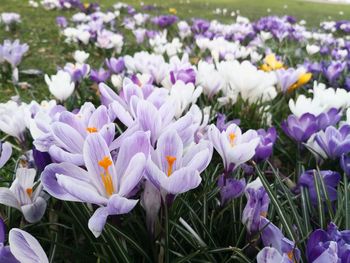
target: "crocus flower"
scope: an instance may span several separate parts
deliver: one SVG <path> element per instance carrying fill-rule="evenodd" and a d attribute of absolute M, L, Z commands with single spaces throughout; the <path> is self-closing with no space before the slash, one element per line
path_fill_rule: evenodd
<path fill-rule="evenodd" d="M 277 82 L 278 86 L 282 92 L 292 91 L 304 85 L 311 79 L 312 75 L 311 73 L 306 72 L 306 71 L 303 67 L 296 69 L 293 68 L 283 69 L 276 70 L 275 73 L 277 78 Z"/>
<path fill-rule="evenodd" d="M 14 256 L 12 254 L 10 250 L 10 247 L 5 245 L 5 241 L 6 229 L 4 221 L 0 217 L 0 261 L 6 263 L 18 263 L 18 262 Z"/>
<path fill-rule="evenodd" d="M 51 136 L 51 144 L 48 150 L 52 159 L 57 162 L 70 162 L 79 165 L 84 165 L 83 154 L 84 140 L 92 133 L 99 133 L 104 139 L 108 146 L 112 143 L 115 135 L 115 125 L 111 121 L 108 114 L 107 108 L 103 105 L 99 106 L 96 110 L 92 103 L 85 103 L 76 114 L 66 111 L 62 112 L 59 117 L 58 120 L 51 124 L 49 132 Z"/>
<path fill-rule="evenodd" d="M 90 70 L 90 66 L 87 64 L 83 64 L 77 63 L 75 64 L 71 63 L 67 63 L 64 68 L 64 71 L 69 73 L 71 77 L 72 82 L 79 82 L 88 75 Z"/>
<path fill-rule="evenodd" d="M 327 155 L 329 158 L 334 159 L 339 157 L 343 154 L 350 153 L 350 125 L 345 124 L 338 129 L 332 126 L 327 127 L 325 131 L 321 131 L 316 134 L 315 139 L 317 143 Z"/>
<path fill-rule="evenodd" d="M 327 193 L 330 201 L 334 201 L 337 200 L 337 191 L 336 189 L 341 177 L 340 177 L 339 173 L 328 170 L 322 170 L 324 171 L 320 171 L 320 176 L 321 176 L 325 186 L 326 186 Z M 317 195 L 315 183 L 315 176 L 317 176 L 318 171 L 314 170 L 310 170 L 306 171 L 300 176 L 298 184 L 301 186 L 308 188 L 309 193 L 311 201 L 312 204 L 316 205 L 318 201 L 317 200 Z M 321 200 L 325 202 L 325 195 L 322 191 Z"/>
<path fill-rule="evenodd" d="M 50 93 L 55 96 L 58 100 L 63 101 L 70 97 L 74 91 L 75 84 L 72 81 L 70 74 L 64 71 L 60 70 L 59 70 L 56 75 L 52 75 L 50 80 L 49 75 L 45 75 L 45 80 L 49 88 Z"/>
<path fill-rule="evenodd" d="M 90 76 L 91 80 L 97 83 L 104 82 L 110 77 L 110 72 L 102 68 L 101 68 L 97 70 L 91 70 L 91 72 Z"/>
<path fill-rule="evenodd" d="M 62 16 L 58 16 L 57 18 L 56 16 L 56 23 L 58 26 L 62 28 L 66 28 L 68 25 L 67 19 L 66 18 Z"/>
<path fill-rule="evenodd" d="M 328 80 L 332 85 L 336 85 L 336 82 L 345 68 L 346 66 L 345 62 L 336 61 L 332 61 L 330 65 L 326 66 L 323 67 L 323 73 Z"/>
<path fill-rule="evenodd" d="M 12 42 L 9 40 L 5 40 L 1 46 L 0 44 L 0 61 L 4 60 L 8 62 L 12 67 L 13 69 L 17 67 L 20 63 L 24 54 L 28 51 L 29 47 L 27 44 L 20 44 L 19 40 L 16 40 Z"/>
<path fill-rule="evenodd" d="M 74 58 L 76 62 L 80 64 L 84 64 L 87 59 L 88 59 L 90 54 L 85 52 L 86 51 L 80 50 L 76 50 L 73 55 Z"/>
<path fill-rule="evenodd" d="M 12 147 L 10 143 L 6 142 L 1 142 L 0 140 L 0 168 L 2 168 L 10 158 L 12 154 Z"/>
<path fill-rule="evenodd" d="M 175 130 L 168 130 L 160 136 L 157 143 L 157 147 L 152 155 L 152 158 L 148 160 L 146 170 L 147 178 L 160 190 L 168 194 L 177 195 L 188 191 L 197 187 L 201 181 L 200 173 L 207 167 L 211 159 L 212 151 L 212 147 L 208 141 L 200 141 L 199 143 L 192 146 L 184 154 L 184 147 L 181 138 Z"/>
<path fill-rule="evenodd" d="M 107 58 L 106 61 L 105 61 L 108 68 L 112 73 L 118 74 L 122 72 L 124 70 L 125 66 L 124 59 L 122 58 L 117 59 L 115 58 L 111 58 L 108 60 Z"/>
<path fill-rule="evenodd" d="M 294 115 L 289 115 L 287 119 L 288 120 L 283 121 L 281 126 L 282 126 L 283 131 L 291 138 L 298 142 L 305 142 L 309 139 L 312 134 L 316 133 L 319 129 L 317 122 L 317 118 L 312 114 L 308 113 L 305 113 L 299 118 Z"/>
<path fill-rule="evenodd" d="M 336 225 L 331 222 L 328 226 L 326 231 L 322 229 L 318 229 L 313 232 L 309 237 L 307 244 L 306 254 L 307 256 L 308 262 L 315 263 L 332 262 L 330 263 L 347 262 L 350 254 L 350 247 L 349 238 L 350 232 L 349 230 L 339 231 Z"/>
<path fill-rule="evenodd" d="M 268 259 L 264 261 L 263 260 L 258 262 L 265 263 L 271 263 L 271 262 L 275 263 L 298 262 L 300 258 L 300 251 L 291 240 L 287 239 L 283 234 L 281 230 L 274 225 L 274 224 L 264 217 L 261 217 L 260 222 L 259 229 L 261 232 L 261 238 L 263 243 L 265 247 L 271 247 L 275 249 L 279 253 L 280 257 L 276 256 L 274 251 L 267 251 L 272 255 L 277 258 L 289 259 L 289 261 L 269 261 L 268 257 L 257 256 L 260 258 L 263 259 Z M 261 254 L 264 255 L 265 252 Z"/>
<path fill-rule="evenodd" d="M 254 157 L 254 160 L 257 162 L 268 159 L 272 154 L 274 144 L 277 138 L 277 133 L 275 127 L 271 127 L 266 131 L 263 129 L 256 130 L 260 138 L 260 142 L 256 149 Z"/>
<path fill-rule="evenodd" d="M 139 200 L 129 199 L 129 195 L 142 178 L 147 159 L 150 151 L 149 134 L 144 132 L 136 132 L 122 141 L 117 158 L 116 162 L 114 162 L 104 138 L 98 133 L 93 133 L 89 135 L 84 144 L 84 160 L 87 171 L 70 163 L 65 162 L 58 164 L 52 164 L 47 166 L 42 174 L 42 182 L 46 191 L 51 195 L 59 199 L 69 201 L 91 203 L 99 206 L 90 219 L 88 225 L 93 234 L 97 237 L 101 234 L 108 216 L 123 214 L 130 212 Z"/>
<path fill-rule="evenodd" d="M 289 258 L 287 254 L 284 253 L 283 255 L 280 254 L 278 250 L 272 247 L 264 247 L 258 254 L 256 260 L 257 258 L 257 263 L 291 263 L 296 262 Z"/>
<path fill-rule="evenodd" d="M 151 22 L 157 25 L 162 28 L 168 27 L 175 23 L 178 19 L 177 16 L 171 15 L 160 15 L 162 16 L 154 17 Z"/>
<path fill-rule="evenodd" d="M 12 254 L 16 259 L 15 263 L 16 262 L 37 263 L 50 263 L 43 249 L 40 244 L 33 236 L 26 232 L 22 230 L 17 228 L 12 228 L 9 233 L 9 247 Z"/>
<path fill-rule="evenodd" d="M 254 156 L 256 147 L 257 147 L 260 141 L 257 132 L 253 130 L 249 130 L 242 134 L 241 129 L 235 124 L 230 124 L 225 131 L 220 132 L 218 128 L 214 125 L 210 125 L 208 132 L 208 137 L 211 142 L 216 150 L 220 155 L 223 160 L 225 170 L 227 173 L 233 170 L 241 164 L 246 162 Z"/>
<path fill-rule="evenodd" d="M 24 217 L 29 223 L 33 223 L 37 222 L 41 219 L 45 212 L 46 208 L 46 200 L 42 197 L 44 197 L 43 188 L 40 183 L 33 189 L 36 184 L 34 181 L 36 173 L 36 169 L 18 168 L 16 172 L 16 178 L 13 182 L 10 188 L 2 187 L 0 189 L 0 203 L 17 209 L 23 213 Z"/>
<path fill-rule="evenodd" d="M 261 216 L 266 217 L 270 200 L 266 191 L 261 182 L 259 178 L 258 178 L 247 185 L 245 189 L 245 194 L 247 198 L 247 202 L 246 206 L 243 211 L 242 219 L 242 223 L 246 225 L 247 229 L 250 233 L 254 233 L 259 230 L 260 220 Z"/>
<path fill-rule="evenodd" d="M 267 71 L 271 71 L 283 68 L 283 62 L 277 60 L 275 54 L 272 53 L 268 55 L 264 58 L 264 63 L 261 67 L 262 70 Z"/>
<path fill-rule="evenodd" d="M 221 174 L 218 180 L 218 186 L 220 189 L 220 195 L 221 199 L 220 202 L 221 206 L 222 206 L 231 200 L 240 196 L 244 193 L 244 190 L 246 186 L 246 182 L 244 178 L 240 179 L 231 178 L 224 174 Z"/>
<path fill-rule="evenodd" d="M 238 119 L 236 119 L 226 122 L 226 118 L 227 118 L 225 114 L 221 113 L 217 113 L 217 117 L 216 126 L 218 128 L 220 132 L 225 131 L 229 125 L 233 123 L 237 125 L 240 125 L 240 120 Z"/>

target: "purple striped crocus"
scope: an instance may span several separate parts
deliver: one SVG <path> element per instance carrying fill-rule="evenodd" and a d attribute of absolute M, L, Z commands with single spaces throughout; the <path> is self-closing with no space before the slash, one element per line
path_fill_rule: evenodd
<path fill-rule="evenodd" d="M 136 132 L 129 137 L 123 140 L 116 161 L 113 160 L 106 142 L 104 138 L 98 133 L 91 133 L 84 142 L 83 155 L 86 170 L 79 167 L 71 163 L 65 162 L 58 164 L 52 164 L 47 166 L 41 176 L 42 182 L 46 191 L 54 197 L 62 200 L 95 204 L 99 206 L 90 219 L 88 225 L 93 234 L 97 237 L 101 234 L 108 216 L 128 213 L 134 208 L 139 200 L 129 199 L 132 191 L 140 181 L 143 176 L 145 166 L 150 150 L 149 133 L 141 132 Z"/>

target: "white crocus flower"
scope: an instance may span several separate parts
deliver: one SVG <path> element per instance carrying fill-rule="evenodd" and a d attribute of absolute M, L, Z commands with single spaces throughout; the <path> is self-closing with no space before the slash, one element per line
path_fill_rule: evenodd
<path fill-rule="evenodd" d="M 197 84 L 198 84 L 203 87 L 203 93 L 207 95 L 209 97 L 211 97 L 216 94 L 222 89 L 224 85 L 224 81 L 219 73 L 215 68 L 214 64 L 210 64 L 204 61 L 199 61 L 198 66 L 198 72 L 196 78 Z"/>
<path fill-rule="evenodd" d="M 313 55 L 319 52 L 320 51 L 320 47 L 316 45 L 307 45 L 306 48 L 306 50 L 309 55 Z"/>
<path fill-rule="evenodd" d="M 85 62 L 89 57 L 89 53 L 86 52 L 81 50 L 76 50 L 73 55 L 73 57 L 77 63 L 82 64 L 86 63 Z"/>
<path fill-rule="evenodd" d="M 178 80 L 171 88 L 169 96 L 170 97 L 170 101 L 174 104 L 175 108 L 175 115 L 177 118 L 181 117 L 184 111 L 189 108 L 190 105 L 195 103 L 202 92 L 202 87 L 197 87 L 196 89 L 193 83 L 189 83 L 185 84 L 182 80 Z"/>
<path fill-rule="evenodd" d="M 7 102 L 0 104 L 0 130 L 5 133 L 9 135 L 17 138 L 19 140 L 23 142 L 24 138 L 23 134 L 26 128 L 26 123 L 25 118 L 28 105 L 24 103 L 19 104 L 11 100 Z"/>
<path fill-rule="evenodd" d="M 70 97 L 74 91 L 75 86 L 74 82 L 72 82 L 70 74 L 62 70 L 59 70 L 56 75 L 52 75 L 50 80 L 49 75 L 45 75 L 45 80 L 47 84 L 52 95 L 54 95 L 58 100 L 63 101 Z"/>

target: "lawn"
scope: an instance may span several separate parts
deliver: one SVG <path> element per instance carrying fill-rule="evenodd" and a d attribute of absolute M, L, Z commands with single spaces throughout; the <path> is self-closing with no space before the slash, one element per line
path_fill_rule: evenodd
<path fill-rule="evenodd" d="M 187 19 L 198 17 L 221 20 L 229 23 L 232 19 L 231 12 L 239 10 L 240 14 L 248 17 L 254 19 L 271 14 L 285 15 L 286 14 L 295 16 L 299 19 L 304 19 L 310 27 L 318 25 L 320 21 L 330 19 L 338 20 L 347 18 L 350 14 L 350 5 L 345 5 L 323 4 L 319 3 L 289 0 L 266 0 L 262 1 L 252 0 L 217 0 L 213 1 L 191 0 L 173 1 L 145 0 L 143 4 L 150 4 L 155 3 L 158 7 L 157 12 L 163 13 L 167 13 L 170 7 L 176 8 L 179 17 Z M 30 49 L 21 66 L 21 69 L 38 69 L 45 73 L 51 74 L 55 73 L 57 66 L 62 66 L 71 56 L 70 51 L 74 51 L 74 47 L 68 46 L 63 43 L 55 23 L 56 16 L 61 15 L 68 17 L 73 13 L 69 11 L 59 11 L 57 10 L 45 11 L 41 8 L 36 9 L 28 5 L 26 0 L 1 0 L 0 8 L 0 12 L 17 12 L 21 14 L 22 22 L 15 34 L 0 29 L 1 41 L 8 38 L 19 38 L 21 41 L 29 44 Z M 19 88 L 15 91 L 20 94 L 23 100 L 27 101 L 35 98 L 40 99 L 44 99 L 48 94 L 42 75 L 35 77 L 22 75 L 21 80 L 32 84 L 29 88 L 26 86 Z M 6 102 L 14 93 L 13 87 L 9 85 L 2 83 L 0 87 L 1 89 L 0 102 Z M 107 8 L 117 1 L 113 0 L 101 0 L 97 1 L 103 8 Z M 213 13 L 216 8 L 227 9 L 226 15 Z M 140 1 L 125 1 L 139 8 L 140 8 Z M 99 59 L 99 54 L 95 54 L 95 66 L 102 62 Z M 341 16 L 339 12 L 344 12 Z"/>

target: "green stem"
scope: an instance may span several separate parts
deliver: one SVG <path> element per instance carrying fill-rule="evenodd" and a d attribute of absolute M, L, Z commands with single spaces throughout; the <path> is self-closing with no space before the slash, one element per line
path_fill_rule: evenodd
<path fill-rule="evenodd" d="M 344 186 L 345 204 L 345 229 L 349 229 L 350 227 L 350 206 L 349 202 L 348 185 L 348 179 L 346 174 L 344 172 L 344 177 L 343 175 L 344 181 Z"/>
<path fill-rule="evenodd" d="M 168 263 L 169 263 L 169 220 L 168 207 L 165 200 L 164 201 L 164 213 L 165 219 L 164 217 L 165 229 L 165 262 Z"/>

